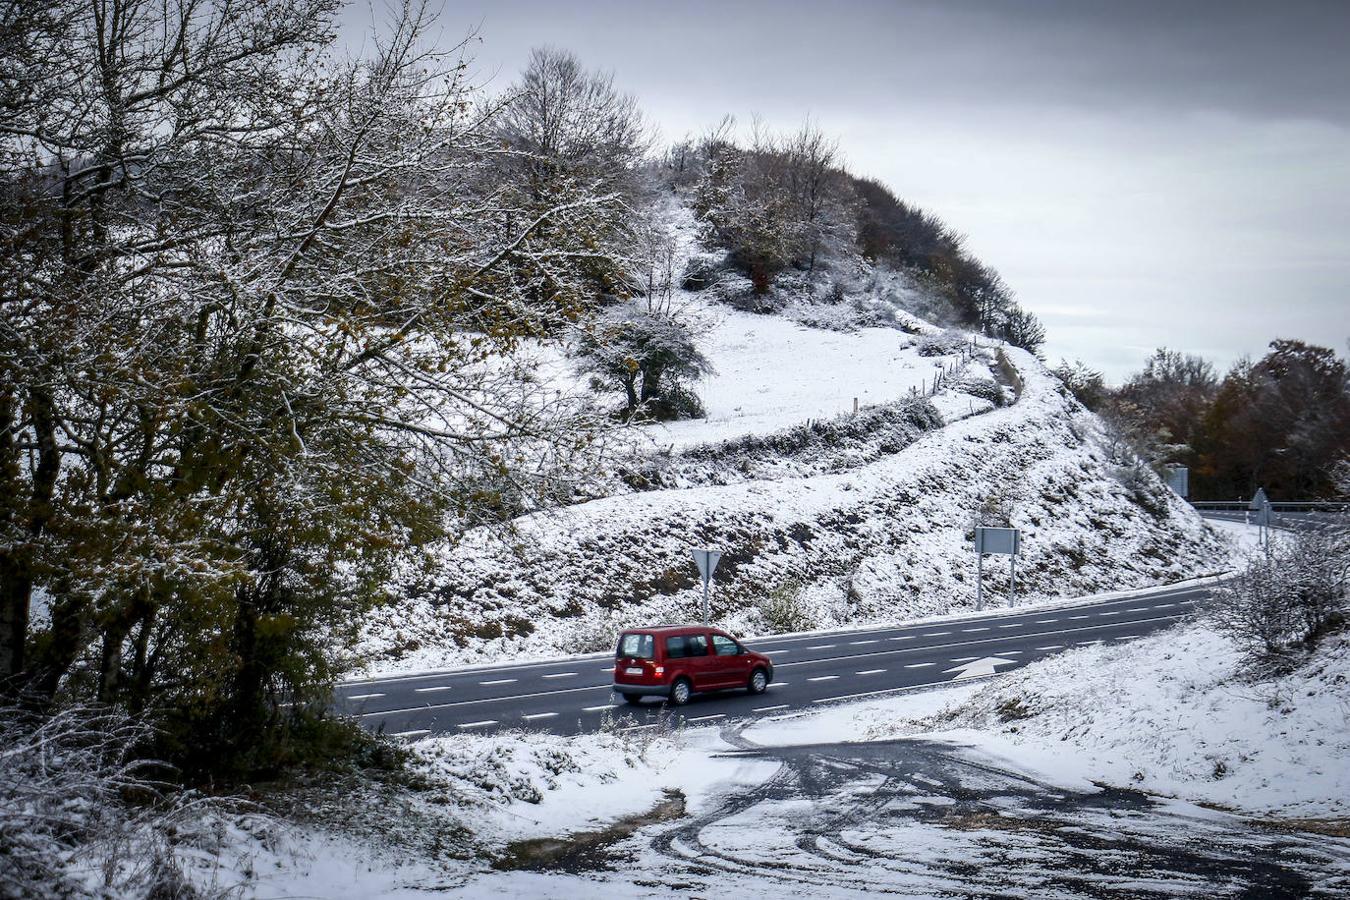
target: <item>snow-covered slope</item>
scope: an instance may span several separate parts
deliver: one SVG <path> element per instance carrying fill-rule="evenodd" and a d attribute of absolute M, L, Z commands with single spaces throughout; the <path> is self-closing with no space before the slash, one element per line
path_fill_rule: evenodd
<path fill-rule="evenodd" d="M 764 632 L 773 626 L 763 607 L 771 593 L 792 597 L 808 622 L 818 627 L 891 621 L 975 604 L 972 527 L 980 510 L 1001 509 L 1024 534 L 1018 569 L 1019 594 L 1026 600 L 1064 597 L 1194 576 L 1217 568 L 1221 542 L 1185 504 L 1155 483 L 1141 495 L 1119 484 L 1093 432 L 1095 421 L 1067 396 L 1039 360 L 1010 347 L 1003 352 L 1023 384 L 1019 400 L 1002 408 L 950 390 L 936 398 L 950 408 L 965 406 L 966 417 L 828 473 L 738 479 L 729 471 L 726 483 L 621 494 L 517 519 L 510 533 L 476 530 L 447 552 L 435 581 L 409 587 L 406 599 L 369 622 L 364 646 L 381 672 L 602 649 L 622 626 L 695 618 L 699 594 L 689 548 L 708 545 L 724 551 L 712 604 L 714 620 L 738 633 Z M 1006 589 L 1006 569 L 986 565 L 986 589 L 996 598 Z M 764 377 L 790 371 L 803 351 L 792 347 Z M 849 336 L 822 331 L 838 342 Z"/>
<path fill-rule="evenodd" d="M 995 682 L 926 724 L 959 740 L 970 740 L 1032 769 L 1143 789 L 1246 811 L 1290 817 L 1345 818 L 1350 806 L 1350 636 L 1333 636 L 1300 668 L 1281 677 L 1244 678 L 1240 651 L 1226 638 L 1201 625 L 1189 624 L 1123 645 L 1083 648 L 1038 662 Z"/>

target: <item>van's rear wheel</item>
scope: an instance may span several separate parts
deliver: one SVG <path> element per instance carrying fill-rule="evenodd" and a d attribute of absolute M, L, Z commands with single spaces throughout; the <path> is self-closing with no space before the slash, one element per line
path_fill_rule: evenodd
<path fill-rule="evenodd" d="M 691 685 L 687 679 L 681 678 L 675 681 L 670 690 L 669 701 L 672 706 L 682 706 L 688 703 L 691 695 Z"/>
<path fill-rule="evenodd" d="M 764 669 L 760 668 L 756 668 L 751 675 L 747 687 L 749 694 L 760 694 L 764 693 L 768 685 L 768 678 Z"/>

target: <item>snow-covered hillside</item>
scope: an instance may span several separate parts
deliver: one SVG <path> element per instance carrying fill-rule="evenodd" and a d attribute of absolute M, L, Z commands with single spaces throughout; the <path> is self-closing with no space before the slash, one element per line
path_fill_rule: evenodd
<path fill-rule="evenodd" d="M 989 375 L 994 353 L 986 347 L 932 399 L 948 420 L 944 427 L 913 427 L 906 441 L 833 460 L 831 467 L 764 473 L 742 456 L 717 482 L 625 493 L 519 518 L 510 533 L 479 528 L 446 553 L 438 577 L 431 583 L 409 586 L 407 598 L 369 622 L 363 647 L 379 672 L 590 651 L 607 647 L 622 626 L 695 618 L 699 593 L 689 548 L 708 545 L 724 552 L 711 605 L 715 621 L 738 633 L 761 633 L 774 627 L 764 605 L 771 594 L 790 598 L 808 624 L 821 627 L 894 621 L 975 604 L 975 578 L 971 542 L 975 518 L 1004 515 L 1024 533 L 1017 588 L 1025 603 L 1196 576 L 1220 568 L 1220 541 L 1185 504 L 1156 482 L 1131 490 L 1118 481 L 1094 431 L 1097 426 L 1035 358 L 1012 347 L 1001 351 L 1022 388 L 1016 402 L 1002 407 L 968 393 L 961 377 Z M 940 363 L 959 367 L 959 357 L 920 357 L 911 337 L 896 329 L 889 347 L 872 331 L 845 333 L 805 328 L 761 317 L 766 330 L 789 328 L 794 342 L 760 346 L 761 363 L 730 388 L 743 397 L 739 418 L 718 391 L 709 391 L 709 409 L 726 415 L 719 434 L 730 443 L 736 427 L 784 421 L 776 383 L 796 371 L 805 356 L 823 377 L 831 351 L 877 371 L 892 406 L 911 404 L 909 374 L 930 379 Z M 997 600 L 1007 590 L 1007 568 L 991 561 L 986 567 L 986 591 Z M 734 334 L 708 339 L 717 364 L 718 347 L 736 347 L 742 314 L 726 316 Z M 853 395 L 839 386 L 812 384 L 818 403 Z M 708 433 L 711 422 L 665 428 Z M 675 457 L 700 450 L 679 439 Z M 753 444 L 772 456 L 774 444 Z"/>

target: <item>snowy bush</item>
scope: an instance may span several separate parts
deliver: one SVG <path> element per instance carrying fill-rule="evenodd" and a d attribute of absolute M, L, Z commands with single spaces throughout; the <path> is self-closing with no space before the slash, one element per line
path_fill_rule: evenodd
<path fill-rule="evenodd" d="M 803 587 L 800 582 L 792 581 L 781 585 L 768 593 L 760 608 L 766 628 L 772 633 L 781 634 L 808 631 L 818 627 L 818 623 L 806 608 L 802 598 Z"/>
<path fill-rule="evenodd" d="M 1345 626 L 1350 605 L 1347 595 L 1347 574 L 1350 570 L 1350 536 L 1342 529 L 1326 529 L 1299 533 L 1271 545 L 1268 553 L 1252 555 L 1238 577 L 1215 590 L 1215 601 L 1208 615 L 1216 629 L 1228 635 L 1258 665 L 1284 666 L 1294 661 L 1326 635 Z"/>
<path fill-rule="evenodd" d="M 996 407 L 1001 407 L 1006 405 L 1008 401 L 1004 388 L 991 378 L 965 377 L 959 379 L 950 385 L 952 390 L 991 402 Z"/>
<path fill-rule="evenodd" d="M 919 354 L 923 356 L 946 356 L 959 354 L 970 342 L 969 337 L 963 332 L 956 330 L 946 330 L 938 333 L 923 335 L 917 338 L 914 345 Z"/>
<path fill-rule="evenodd" d="M 241 817 L 224 802 L 173 789 L 159 780 L 163 765 L 137 757 L 137 749 L 151 736 L 147 725 L 111 711 L 70 709 L 44 719 L 9 708 L 0 711 L 0 896 L 33 898 L 100 897 L 137 898 L 201 898 L 225 894 L 210 887 L 214 880 L 213 860 L 221 843 L 242 823 L 248 832 L 269 836 L 276 826 L 267 818 L 251 814 Z M 188 863 L 195 857 L 208 867 L 205 876 Z"/>
<path fill-rule="evenodd" d="M 684 290 L 694 292 L 705 290 L 717 284 L 723 275 L 724 262 L 721 254 L 697 253 L 691 256 L 683 270 L 681 286 Z"/>

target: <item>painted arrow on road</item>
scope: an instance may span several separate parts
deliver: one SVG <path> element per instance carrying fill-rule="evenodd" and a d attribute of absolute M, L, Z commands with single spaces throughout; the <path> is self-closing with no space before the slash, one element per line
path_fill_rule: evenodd
<path fill-rule="evenodd" d="M 1017 661 L 996 657 L 987 657 L 968 662 L 944 671 L 948 673 L 959 672 L 953 680 L 958 680 L 995 674 L 995 666 L 1013 664 Z"/>

